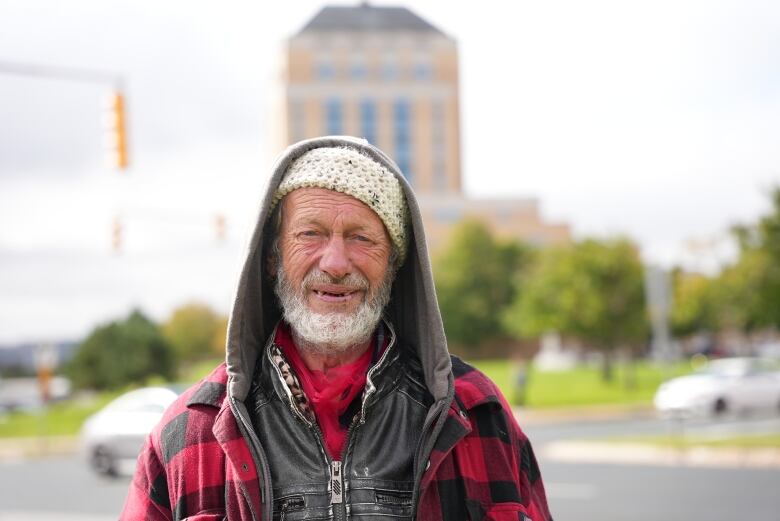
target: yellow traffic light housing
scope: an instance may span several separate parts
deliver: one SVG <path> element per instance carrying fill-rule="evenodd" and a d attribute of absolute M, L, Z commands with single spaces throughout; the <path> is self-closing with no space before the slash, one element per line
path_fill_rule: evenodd
<path fill-rule="evenodd" d="M 109 103 L 110 117 L 110 146 L 112 153 L 111 163 L 117 168 L 121 170 L 128 168 L 127 131 L 127 127 L 125 111 L 125 102 L 123 94 L 115 90 L 111 95 Z"/>

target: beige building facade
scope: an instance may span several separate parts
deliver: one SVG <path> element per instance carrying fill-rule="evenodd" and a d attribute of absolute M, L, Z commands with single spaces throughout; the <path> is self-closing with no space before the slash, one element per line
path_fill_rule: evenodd
<path fill-rule="evenodd" d="M 463 197 L 461 175 L 458 52 L 455 40 L 405 7 L 374 6 L 365 2 L 354 6 L 326 6 L 286 42 L 283 60 L 282 140 L 285 145 L 306 138 L 329 134 L 343 134 L 363 137 L 392 156 L 420 197 L 431 248 L 436 249 L 445 244 L 447 235 L 460 218 L 468 216 L 484 219 L 497 234 L 543 244 L 569 240 L 567 226 L 546 224 L 540 219 L 535 199 L 489 201 Z"/>

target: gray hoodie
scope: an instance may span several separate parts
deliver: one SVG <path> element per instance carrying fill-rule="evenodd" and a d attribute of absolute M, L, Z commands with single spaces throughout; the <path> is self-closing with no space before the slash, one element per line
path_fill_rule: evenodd
<path fill-rule="evenodd" d="M 267 240 L 266 223 L 270 214 L 273 196 L 287 169 L 301 155 L 315 148 L 349 146 L 367 155 L 384 166 L 397 177 L 403 189 L 411 216 L 410 244 L 405 262 L 398 270 L 385 316 L 393 325 L 398 336 L 415 349 L 422 364 L 426 384 L 435 401 L 426 420 L 426 426 L 434 425 L 425 445 L 432 445 L 445 417 L 454 393 L 450 359 L 435 291 L 420 210 L 414 193 L 398 167 L 388 156 L 365 140 L 346 136 L 328 136 L 299 142 L 286 149 L 276 161 L 266 187 L 255 222 L 255 227 L 248 242 L 228 324 L 227 351 L 228 393 L 240 417 L 248 418 L 243 403 L 249 392 L 256 361 L 280 317 L 280 313 L 274 292 L 265 275 L 264 245 Z"/>

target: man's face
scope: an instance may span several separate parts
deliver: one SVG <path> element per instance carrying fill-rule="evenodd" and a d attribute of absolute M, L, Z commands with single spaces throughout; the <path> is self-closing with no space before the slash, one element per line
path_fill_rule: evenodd
<path fill-rule="evenodd" d="M 340 344 L 335 329 L 350 329 L 349 319 L 354 316 L 364 321 L 367 309 L 371 304 L 383 307 L 389 293 L 390 260 L 392 249 L 391 241 L 381 220 L 368 206 L 351 196 L 320 188 L 303 188 L 294 191 L 285 197 L 282 203 L 282 224 L 279 232 L 280 274 L 284 287 L 277 289 L 288 319 L 294 307 L 307 309 L 295 310 L 305 321 L 318 316 L 323 322 L 309 329 L 333 329 L 331 336 L 318 336 Z M 376 317 L 373 324 L 363 324 L 361 328 L 373 330 L 379 315 L 375 310 L 367 315 Z M 297 325 L 290 320 L 295 330 Z M 307 329 L 302 325 L 298 329 Z"/>

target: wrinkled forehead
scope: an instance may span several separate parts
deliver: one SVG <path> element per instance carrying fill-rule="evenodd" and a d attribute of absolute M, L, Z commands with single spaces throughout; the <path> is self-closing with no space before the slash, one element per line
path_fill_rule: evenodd
<path fill-rule="evenodd" d="M 329 189 L 316 187 L 303 187 L 289 193 L 279 202 L 284 220 L 288 221 L 292 218 L 321 221 L 325 223 L 334 219 L 345 219 L 358 222 L 363 224 L 376 226 L 387 232 L 386 227 L 380 216 L 370 207 L 352 195 Z"/>

